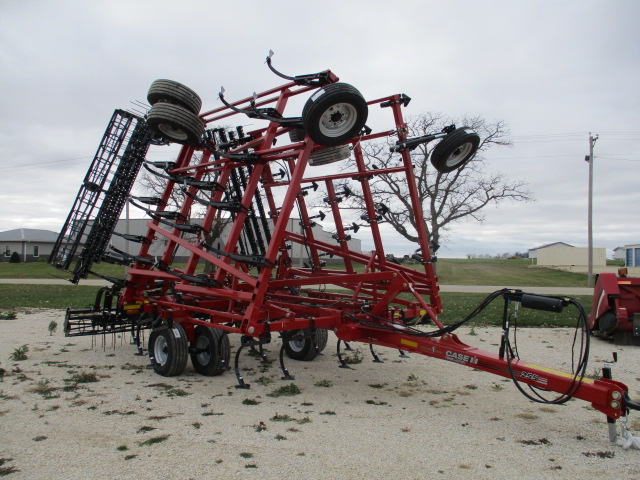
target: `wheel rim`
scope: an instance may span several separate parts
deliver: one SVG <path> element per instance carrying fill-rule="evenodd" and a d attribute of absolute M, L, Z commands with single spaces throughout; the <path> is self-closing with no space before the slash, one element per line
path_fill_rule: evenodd
<path fill-rule="evenodd" d="M 473 150 L 473 145 L 471 142 L 467 142 L 456 149 L 447 159 L 445 163 L 446 167 L 454 167 L 463 162 Z"/>
<path fill-rule="evenodd" d="M 157 128 L 165 135 L 170 138 L 181 141 L 184 141 L 188 139 L 188 135 L 184 130 L 180 129 L 176 129 L 172 126 L 168 124 L 160 123 Z"/>
<path fill-rule="evenodd" d="M 328 137 L 337 137 L 346 134 L 355 125 L 357 118 L 357 110 L 352 104 L 346 103 L 337 103 L 328 108 L 322 115 L 320 118 L 319 129 L 322 134 Z"/>
<path fill-rule="evenodd" d="M 208 365 L 211 359 L 210 350 L 210 343 L 208 339 L 204 336 L 200 336 L 196 341 L 196 346 L 198 353 L 196 354 L 196 358 L 199 364 L 204 365 Z"/>
<path fill-rule="evenodd" d="M 304 348 L 305 346 L 305 342 L 304 335 L 300 333 L 296 333 L 289 341 L 289 346 L 291 350 L 297 353 L 301 352 Z"/>
<path fill-rule="evenodd" d="M 154 356 L 155 360 L 158 364 L 162 366 L 166 364 L 168 357 L 168 344 L 166 339 L 163 335 L 159 335 L 156 340 L 154 347 Z"/>

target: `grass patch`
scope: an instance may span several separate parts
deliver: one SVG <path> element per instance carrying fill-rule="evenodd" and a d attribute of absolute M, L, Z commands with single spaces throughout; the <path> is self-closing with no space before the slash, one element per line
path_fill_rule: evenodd
<path fill-rule="evenodd" d="M 487 294 L 478 293 L 444 292 L 441 296 L 444 311 L 438 317 L 444 324 L 451 324 L 464 318 L 470 313 L 486 298 Z M 521 308 L 518 313 L 518 326 L 523 327 L 574 327 L 576 323 L 577 310 L 571 306 L 564 309 L 562 313 L 557 313 Z M 499 297 L 489 305 L 477 316 L 466 325 L 470 326 L 489 325 L 498 326 L 502 325 L 502 318 L 504 303 Z M 582 304 L 588 314 L 591 306 L 592 296 L 585 295 L 572 297 Z"/>
<path fill-rule="evenodd" d="M 34 308 L 65 309 L 68 307 L 75 308 L 84 308 L 92 306 L 94 303 L 96 295 L 100 287 L 92 286 L 66 285 L 36 285 L 14 284 L 0 284 L 0 309 Z"/>
<path fill-rule="evenodd" d="M 293 383 L 286 385 L 281 387 L 266 395 L 272 397 L 289 396 L 293 396 L 301 394 L 301 391 L 297 385 Z"/>
<path fill-rule="evenodd" d="M 274 416 L 270 418 L 270 421 L 285 422 L 295 421 L 296 420 L 292 417 L 288 415 L 284 414 L 285 415 L 275 414 Z"/>
<path fill-rule="evenodd" d="M 357 349 L 352 350 L 350 354 L 343 355 L 343 359 L 346 364 L 358 364 L 362 362 L 363 360 L 363 356 L 362 352 L 359 348 L 355 348 Z"/>
<path fill-rule="evenodd" d="M 15 361 L 23 361 L 28 359 L 27 353 L 29 349 L 27 345 L 23 345 L 20 347 L 15 349 L 9 357 L 10 360 Z"/>
<path fill-rule="evenodd" d="M 73 375 L 70 379 L 64 381 L 78 384 L 79 383 L 94 383 L 100 380 L 94 372 L 82 372 Z"/>
<path fill-rule="evenodd" d="M 324 387 L 328 388 L 333 386 L 333 383 L 329 380 L 324 379 L 317 382 L 314 385 L 318 387 Z"/>
<path fill-rule="evenodd" d="M 137 433 L 147 433 L 151 431 L 156 430 L 156 427 L 148 426 L 141 426 L 137 431 Z"/>
<path fill-rule="evenodd" d="M 437 265 L 437 273 L 440 284 L 461 285 L 532 286 L 552 286 L 583 287 L 587 286 L 587 274 L 568 272 L 542 267 L 531 268 L 531 259 L 439 259 Z"/>
<path fill-rule="evenodd" d="M 30 390 L 33 392 L 42 395 L 44 399 L 58 398 L 58 395 L 54 395 L 53 392 L 57 389 L 50 385 L 48 380 L 41 380 Z"/>
<path fill-rule="evenodd" d="M 164 434 L 166 435 L 155 436 L 157 437 L 152 437 L 145 441 L 139 443 L 139 446 L 150 446 L 156 444 L 161 443 L 167 440 L 170 436 L 169 434 Z"/>

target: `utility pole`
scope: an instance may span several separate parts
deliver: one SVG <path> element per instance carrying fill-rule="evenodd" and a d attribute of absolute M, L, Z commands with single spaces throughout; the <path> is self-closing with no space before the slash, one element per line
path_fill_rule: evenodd
<path fill-rule="evenodd" d="M 588 287 L 593 287 L 594 282 L 593 279 L 593 232 L 592 227 L 593 181 L 593 150 L 595 143 L 598 139 L 598 135 L 593 136 L 590 131 L 589 136 L 589 155 L 584 158 L 589 164 L 589 174 L 588 197 Z"/>

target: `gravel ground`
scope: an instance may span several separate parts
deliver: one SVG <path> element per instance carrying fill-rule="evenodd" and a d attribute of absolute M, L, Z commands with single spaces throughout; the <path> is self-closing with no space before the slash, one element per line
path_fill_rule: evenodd
<path fill-rule="evenodd" d="M 126 338 L 79 337 L 67 338 L 60 332 L 64 311 L 42 310 L 19 313 L 16 320 L 0 320 L 0 367 L 6 371 L 0 387 L 0 468 L 10 479 L 206 479 L 215 478 L 238 479 L 309 479 L 434 478 L 495 479 L 506 478 L 555 479 L 598 478 L 635 479 L 640 478 L 640 453 L 608 443 L 606 418 L 583 401 L 573 400 L 561 406 L 535 404 L 522 396 L 509 380 L 448 362 L 415 355 L 402 360 L 395 350 L 377 348 L 384 364 L 372 363 L 367 347 L 360 346 L 363 361 L 349 370 L 337 368 L 333 334 L 324 355 L 309 363 L 287 361 L 295 381 L 282 381 L 278 365 L 262 366 L 257 358 L 245 356 L 240 362 L 251 389 L 237 390 L 233 374 L 210 378 L 197 375 L 190 366 L 181 377 L 162 378 L 147 367 L 148 357 L 138 357 Z M 520 357 L 550 367 L 568 370 L 573 331 L 566 329 L 521 329 L 518 336 Z M 588 373 L 595 373 L 615 350 L 620 356 L 613 377 L 627 384 L 634 399 L 640 397 L 640 347 L 619 347 L 594 339 Z M 461 329 L 459 336 L 464 342 L 496 353 L 500 334 L 498 328 Z M 293 383 L 302 393 L 292 396 L 273 396 L 274 392 Z M 27 360 L 10 361 L 11 352 L 27 344 Z M 267 347 L 269 358 L 277 359 L 279 341 Z M 631 414 L 631 425 L 636 434 L 640 429 L 639 416 Z M 49 336 L 48 326 L 53 319 L 60 325 L 57 332 Z"/>

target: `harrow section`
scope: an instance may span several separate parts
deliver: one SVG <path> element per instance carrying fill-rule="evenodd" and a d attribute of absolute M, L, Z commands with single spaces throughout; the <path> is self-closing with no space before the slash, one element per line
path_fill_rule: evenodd
<path fill-rule="evenodd" d="M 49 262 L 57 268 L 73 273 L 72 283 L 76 283 L 83 278 L 87 278 L 93 263 L 101 261 L 106 251 L 117 221 L 128 198 L 132 187 L 150 144 L 151 136 L 145 122 L 140 118 L 130 113 L 116 109 L 111 119 L 96 154 L 81 186 L 71 211 L 54 246 Z"/>
<path fill-rule="evenodd" d="M 341 82 L 331 71 L 299 76 L 285 76 L 273 68 L 270 57 L 266 60 L 272 71 L 289 82 L 231 103 L 220 91 L 221 106 L 200 114 L 201 99 L 191 90 L 170 80 L 156 80 L 147 95 L 151 107 L 144 120 L 116 113 L 102 143 L 117 137 L 114 147 L 101 146 L 65 226 L 52 264 L 67 270 L 79 245 L 85 245 L 73 270 L 74 283 L 86 276 L 93 261 L 110 261 L 128 266 L 126 280 L 113 279 L 114 286 L 101 294 L 92 309 L 68 311 L 64 329 L 69 336 L 131 330 L 141 352 L 140 329 L 151 328 L 148 349 L 153 369 L 162 376 L 181 375 L 190 356 L 195 370 L 205 375 L 221 375 L 231 366 L 229 334 L 240 334 L 241 341 L 233 362 L 239 388 L 248 388 L 239 369 L 240 352 L 246 347 L 259 351 L 277 335 L 281 338 L 280 363 L 285 378 L 292 378 L 284 363 L 284 355 L 297 360 L 311 361 L 326 347 L 328 330 L 338 335 L 338 355 L 343 367 L 341 342 L 357 342 L 373 345 L 418 353 L 500 375 L 539 390 L 561 393 L 549 402 L 537 393 L 534 402 L 563 403 L 574 396 L 589 401 L 613 422 L 640 406 L 629 398 L 627 386 L 607 378 L 595 380 L 585 378 L 589 336 L 584 311 L 579 307 L 583 340 L 580 359 L 572 373 L 556 371 L 520 360 L 510 346 L 508 305 L 515 304 L 555 312 L 575 303 L 568 299 L 535 296 L 512 290 L 498 291 L 468 318 L 447 327 L 437 318 L 442 308 L 425 222 L 416 221 L 418 266 L 401 265 L 387 259 L 382 233 L 387 207 L 373 196 L 370 183 L 390 175 L 408 184 L 408 202 L 417 218 L 423 218 L 422 205 L 410 153 L 417 145 L 439 141 L 431 156 L 432 167 L 445 174 L 462 167 L 473 158 L 481 139 L 470 128 L 452 126 L 433 134 L 408 139 L 402 111 L 411 98 L 400 93 L 368 101 L 353 86 Z M 153 136 L 183 146 L 174 162 L 143 162 L 146 169 L 166 182 L 159 197 L 129 197 L 129 201 L 148 215 L 146 235 L 124 239 L 141 244 L 137 256 L 117 250 L 106 251 L 106 244 Z M 461 343 L 453 331 L 499 296 L 505 299 L 502 343 L 497 355 Z M 391 150 L 399 160 L 393 168 L 369 168 L 362 151 L 365 143 L 391 137 L 398 138 Z M 374 131 L 366 125 L 369 108 L 382 108 L 389 116 L 390 129 Z M 292 96 L 309 95 L 300 117 L 284 115 Z M 356 190 L 364 198 L 363 211 L 353 212 L 340 204 Z M 217 125 L 239 118 L 263 125 L 246 132 L 244 126 L 223 129 Z M 101 193 L 105 198 L 88 236 L 82 236 Z M 352 232 L 373 248 L 365 253 L 353 244 Z M 332 232 L 329 241 L 318 234 L 316 219 Z M 179 250 L 188 257 L 179 267 L 174 260 Z M 117 169 L 112 169 L 121 147 L 125 152 Z M 112 190 L 103 187 L 110 174 Z M 171 198 L 183 199 L 172 206 Z"/>

